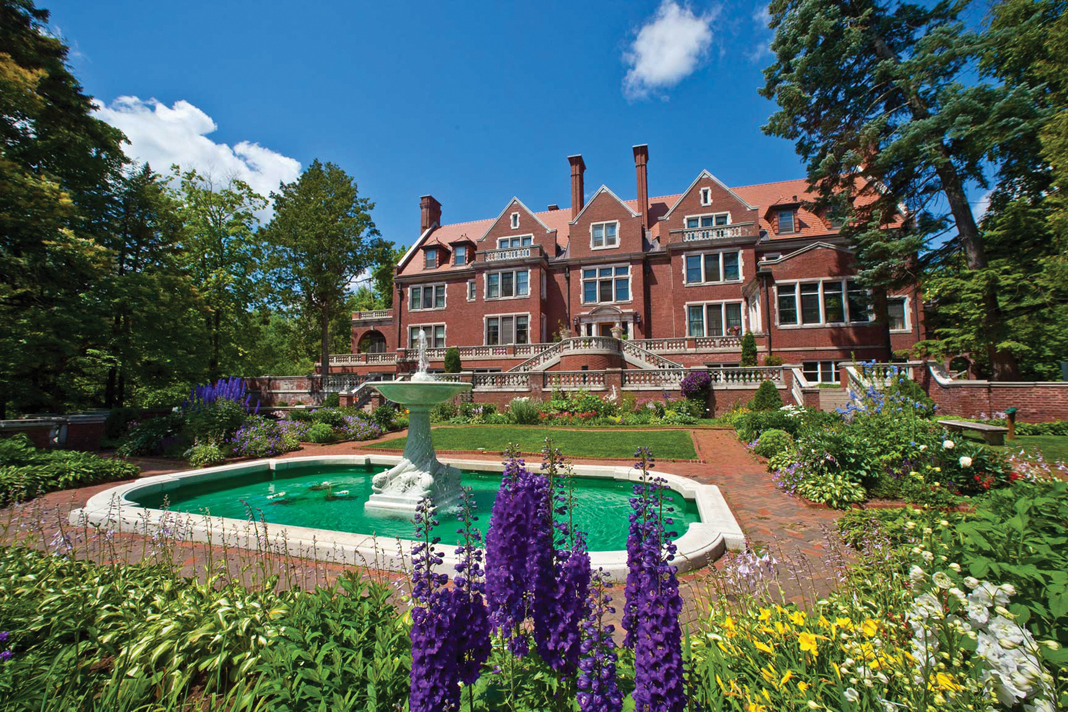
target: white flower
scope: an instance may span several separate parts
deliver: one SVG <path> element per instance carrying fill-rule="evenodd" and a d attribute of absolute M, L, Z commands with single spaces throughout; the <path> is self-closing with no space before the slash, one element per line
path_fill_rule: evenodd
<path fill-rule="evenodd" d="M 859 694 L 854 688 L 850 687 L 843 692 L 843 696 L 848 702 L 852 703 L 856 703 L 859 699 Z"/>
<path fill-rule="evenodd" d="M 919 449 L 921 452 L 926 450 L 927 449 L 927 445 L 925 444 L 921 444 L 919 448 Z"/>
<path fill-rule="evenodd" d="M 965 469 L 971 467 L 972 463 L 972 458 L 967 456 L 963 456 L 959 458 L 960 466 Z"/>
<path fill-rule="evenodd" d="M 949 568 L 955 572 L 959 573 L 961 570 L 961 568 L 959 564 L 955 562 L 948 564 Z"/>
<path fill-rule="evenodd" d="M 933 561 L 934 556 L 931 552 L 927 551 L 922 551 L 921 556 L 925 562 L 930 563 Z"/>
<path fill-rule="evenodd" d="M 914 584 L 922 582 L 925 578 L 925 574 L 923 570 L 914 564 L 910 569 L 909 574 L 909 578 Z"/>
<path fill-rule="evenodd" d="M 939 571 L 934 574 L 932 578 L 934 582 L 940 589 L 947 590 L 953 586 L 953 583 L 946 573 Z"/>
<path fill-rule="evenodd" d="M 977 588 L 980 584 L 979 580 L 975 577 L 969 576 L 964 579 L 964 583 L 971 589 Z"/>
<path fill-rule="evenodd" d="M 951 440 L 945 440 L 942 444 L 944 449 L 951 450 L 955 447 L 955 443 Z"/>

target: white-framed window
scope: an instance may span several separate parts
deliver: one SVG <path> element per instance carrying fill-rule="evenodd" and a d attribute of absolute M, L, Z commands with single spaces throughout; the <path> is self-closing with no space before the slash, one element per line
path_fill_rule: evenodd
<path fill-rule="evenodd" d="M 413 286 L 409 288 L 409 311 L 444 309 L 446 305 L 446 284 L 437 284 Z"/>
<path fill-rule="evenodd" d="M 503 271 L 486 273 L 485 278 L 486 282 L 485 299 L 490 300 L 525 297 L 529 295 L 529 270 L 507 270 Z"/>
<path fill-rule="evenodd" d="M 626 302 L 631 301 L 630 276 L 630 265 L 613 265 L 593 268 L 582 268 L 582 304 Z"/>
<path fill-rule="evenodd" d="M 438 252 L 436 247 L 427 247 L 424 251 L 425 262 L 423 267 L 426 269 L 432 269 L 438 267 Z"/>
<path fill-rule="evenodd" d="M 806 380 L 811 383 L 839 383 L 838 365 L 838 361 L 804 361 L 802 364 L 802 371 Z"/>
<path fill-rule="evenodd" d="M 467 301 L 476 301 L 476 282 L 473 278 L 472 280 L 468 280 L 466 284 L 467 288 Z"/>
<path fill-rule="evenodd" d="M 619 243 L 619 238 L 618 234 L 619 226 L 619 221 L 612 221 L 608 222 L 594 223 L 590 225 L 591 235 L 591 249 L 606 249 L 618 247 Z"/>
<path fill-rule="evenodd" d="M 718 337 L 734 335 L 741 335 L 745 329 L 743 317 L 742 301 L 726 301 L 686 304 L 686 311 L 687 335 L 691 337 Z"/>
<path fill-rule="evenodd" d="M 911 330 L 908 305 L 909 301 L 908 297 L 904 296 L 889 296 L 887 302 L 887 307 L 890 330 L 894 332 L 907 332 Z"/>
<path fill-rule="evenodd" d="M 532 235 L 525 235 L 521 236 L 518 236 L 499 238 L 497 244 L 499 249 L 512 249 L 532 245 Z"/>
<path fill-rule="evenodd" d="M 793 210 L 777 210 L 778 228 L 778 233 L 791 233 L 795 232 L 795 216 Z"/>
<path fill-rule="evenodd" d="M 843 279 L 792 283 L 783 283 L 776 285 L 778 326 L 816 326 L 851 323 L 866 323 L 870 321 L 869 300 L 867 291 L 854 280 Z"/>
<path fill-rule="evenodd" d="M 421 324 L 409 326 L 408 335 L 408 349 L 414 349 L 418 347 L 418 334 L 420 330 L 425 333 L 427 341 L 427 346 L 431 348 L 441 348 L 445 347 L 445 324 Z"/>
<path fill-rule="evenodd" d="M 459 244 L 454 246 L 454 265 L 467 265 L 468 249 L 467 245 Z"/>
<path fill-rule="evenodd" d="M 742 280 L 742 266 L 741 251 L 722 251 L 688 254 L 684 258 L 684 283 L 688 285 L 716 283 L 738 281 Z"/>
<path fill-rule="evenodd" d="M 505 315 L 494 315 L 485 317 L 485 345 L 501 345 L 524 344 L 530 343 L 529 323 L 530 319 L 529 314 L 509 314 Z"/>
<path fill-rule="evenodd" d="M 515 229 L 519 228 L 520 216 L 519 212 L 513 212 L 510 216 L 510 225 L 511 229 Z"/>
<path fill-rule="evenodd" d="M 711 205 L 712 201 L 711 194 L 711 187 L 705 187 L 700 189 L 700 204 L 703 206 L 707 206 Z"/>
<path fill-rule="evenodd" d="M 711 213 L 702 215 L 686 216 L 685 221 L 686 230 L 727 226 L 731 223 L 730 212 L 722 212 L 720 213 Z"/>

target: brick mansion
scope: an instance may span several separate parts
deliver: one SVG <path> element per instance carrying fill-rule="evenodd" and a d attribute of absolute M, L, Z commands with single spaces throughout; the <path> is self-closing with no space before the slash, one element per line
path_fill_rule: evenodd
<path fill-rule="evenodd" d="M 647 145 L 633 147 L 637 199 L 623 200 L 606 185 L 586 197 L 582 156 L 569 156 L 571 206 L 532 210 L 516 196 L 491 219 L 449 224 L 442 222 L 442 205 L 430 195 L 422 196 L 420 234 L 396 268 L 393 310 L 354 313 L 352 323 L 352 353 L 332 356 L 331 373 L 383 375 L 411 370 L 419 330 L 427 335 L 431 370 L 440 370 L 447 347 L 459 348 L 464 371 L 486 374 L 536 371 L 595 372 L 610 368 L 656 370 L 680 366 L 726 369 L 740 365 L 742 335 L 754 334 L 761 365 L 770 353 L 800 368 L 809 383 L 838 382 L 837 364 L 848 359 L 888 361 L 885 331 L 874 323 L 867 293 L 855 282 L 854 258 L 831 215 L 812 212 L 805 179 L 730 187 L 703 169 L 683 192 L 650 198 Z M 922 306 L 914 289 L 889 298 L 892 349 L 905 349 L 921 338 Z"/>

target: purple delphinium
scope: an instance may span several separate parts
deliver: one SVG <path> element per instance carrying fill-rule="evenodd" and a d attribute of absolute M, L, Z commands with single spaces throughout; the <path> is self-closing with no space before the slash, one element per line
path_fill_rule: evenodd
<path fill-rule="evenodd" d="M 681 712 L 685 706 L 684 672 L 679 617 L 682 605 L 675 568 L 670 562 L 675 555 L 674 533 L 665 528 L 672 525 L 670 499 L 665 496 L 666 481 L 648 475 L 653 462 L 648 448 L 640 448 L 636 455 L 642 480 L 636 487 L 635 510 L 630 536 L 639 540 L 633 547 L 628 541 L 628 589 L 624 621 L 631 625 L 627 637 L 633 642 L 635 654 L 635 688 L 633 694 L 636 712 Z M 632 549 L 636 552 L 632 561 L 630 554 Z"/>
<path fill-rule="evenodd" d="M 527 617 L 532 590 L 530 558 L 536 548 L 532 544 L 537 526 L 536 515 L 539 505 L 537 484 L 515 449 L 510 448 L 506 455 L 501 486 L 494 501 L 489 528 L 486 537 L 486 597 L 492 629 L 498 634 L 509 640 L 512 653 L 521 657 L 528 652 L 529 643 L 521 628 Z"/>
<path fill-rule="evenodd" d="M 425 498 L 417 506 L 415 524 L 419 543 L 413 546 L 412 596 L 414 605 L 410 635 L 412 654 L 409 707 L 412 712 L 436 712 L 459 709 L 460 697 L 460 678 L 452 601 L 452 595 L 446 587 L 448 575 L 435 573 L 434 567 L 444 561 L 434 546 L 441 540 L 430 533 L 439 522 L 434 518 L 435 511 L 430 500 Z"/>
<path fill-rule="evenodd" d="M 580 625 L 585 617 L 590 576 L 590 563 L 584 533 L 576 531 L 573 522 L 574 490 L 573 472 L 559 449 L 553 447 L 551 440 L 547 439 L 543 451 L 542 474 L 545 480 L 544 501 L 541 512 L 544 531 L 548 533 L 548 564 L 538 567 L 540 574 L 534 581 L 535 593 L 532 609 L 535 641 L 539 655 L 555 671 L 571 675 L 577 668 L 581 642 Z"/>
<path fill-rule="evenodd" d="M 578 690 L 577 699 L 581 712 L 618 712 L 622 709 L 623 699 L 617 684 L 615 644 L 613 638 L 614 626 L 605 622 L 605 617 L 614 613 L 615 609 L 611 605 L 611 597 L 607 592 L 611 585 L 608 574 L 600 569 L 593 576 L 591 585 L 587 616 L 583 624 L 584 635 L 581 647 L 581 658 L 578 664 L 579 672 L 577 684 Z"/>
<path fill-rule="evenodd" d="M 257 414 L 260 405 L 259 400 L 252 404 L 251 395 L 247 390 L 247 385 L 245 379 L 237 376 L 226 379 L 220 379 L 216 382 L 195 386 L 187 399 L 183 404 L 183 409 L 195 408 L 213 403 L 219 400 L 230 400 L 242 404 L 247 412 Z"/>
<path fill-rule="evenodd" d="M 642 447 L 634 454 L 638 460 L 634 466 L 640 473 L 641 481 L 632 488 L 635 496 L 630 499 L 632 511 L 629 517 L 629 526 L 627 544 L 627 557 L 628 573 L 625 584 L 625 596 L 622 626 L 626 632 L 623 645 L 628 648 L 633 648 L 638 625 L 637 611 L 639 586 L 641 575 L 641 561 L 642 545 L 649 515 L 648 500 L 649 491 L 648 471 L 656 465 L 649 448 Z"/>
<path fill-rule="evenodd" d="M 456 531 L 462 536 L 463 544 L 456 549 L 457 564 L 453 590 L 454 636 L 456 640 L 460 681 L 471 689 L 479 677 L 482 666 L 491 652 L 489 619 L 484 600 L 485 586 L 482 564 L 483 559 L 482 538 L 476 524 L 477 520 L 475 501 L 470 488 L 462 488 L 458 519 L 462 527 Z"/>

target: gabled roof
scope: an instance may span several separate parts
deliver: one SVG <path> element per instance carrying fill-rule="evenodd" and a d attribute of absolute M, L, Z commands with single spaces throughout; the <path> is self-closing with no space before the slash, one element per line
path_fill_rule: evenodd
<path fill-rule="evenodd" d="M 691 192 L 704 177 L 710 179 L 741 202 L 751 210 L 756 208 L 740 195 L 706 170 L 702 170 L 699 174 L 685 191 L 679 195 L 677 199 L 667 212 L 661 219 L 665 219 L 670 216 L 685 196 Z"/>
<path fill-rule="evenodd" d="M 509 210 L 514 203 L 518 203 L 521 208 L 534 217 L 537 222 L 549 233 L 553 230 L 532 211 L 517 197 L 513 196 L 502 210 L 497 217 L 490 221 L 485 231 L 477 242 L 482 242 L 487 236 L 494 226 Z"/>
<path fill-rule="evenodd" d="M 851 251 L 848 247 L 841 245 L 835 245 L 831 243 L 821 241 L 817 241 L 774 259 L 761 260 L 757 265 L 773 265 L 782 263 L 812 250 L 821 249 L 828 249 L 850 253 Z"/>
<path fill-rule="evenodd" d="M 569 222 L 574 225 L 586 210 L 600 194 L 605 193 L 612 197 L 630 213 L 632 217 L 637 217 L 640 213 L 635 210 L 629 203 L 622 200 L 612 191 L 606 185 L 602 185 L 586 203 L 575 218 Z"/>

